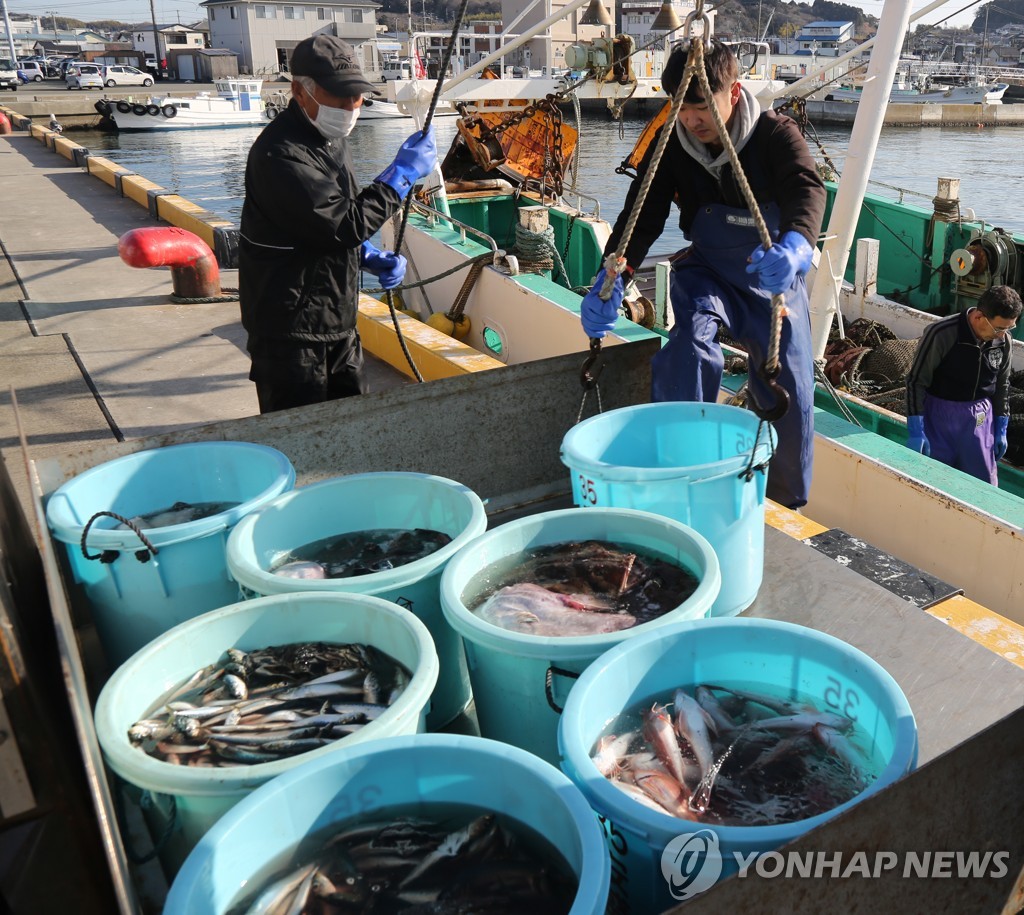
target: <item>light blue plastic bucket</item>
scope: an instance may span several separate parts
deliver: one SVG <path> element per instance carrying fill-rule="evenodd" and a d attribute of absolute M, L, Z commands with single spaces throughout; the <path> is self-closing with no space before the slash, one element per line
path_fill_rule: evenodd
<path fill-rule="evenodd" d="M 336 594 L 288 594 L 237 603 L 184 622 L 142 649 L 114 673 L 101 692 L 95 710 L 95 728 L 106 763 L 121 779 L 153 795 L 151 826 L 154 835 L 168 834 L 160 856 L 167 874 L 173 874 L 199 839 L 221 816 L 255 788 L 306 761 L 334 756 L 357 744 L 388 736 L 415 733 L 424 729 L 426 707 L 438 675 L 438 659 L 428 632 L 417 618 L 402 608 L 372 596 Z M 216 662 L 228 647 L 250 650 L 305 641 L 369 644 L 405 665 L 414 674 L 409 685 L 390 708 L 355 733 L 320 749 L 274 762 L 218 768 L 179 766 L 155 759 L 130 744 L 126 732 L 164 693 L 204 666 Z"/>
<path fill-rule="evenodd" d="M 415 473 L 369 473 L 344 476 L 297 489 L 270 503 L 237 526 L 227 544 L 227 565 L 247 596 L 265 595 L 299 591 L 310 593 L 341 592 L 371 594 L 406 606 L 425 623 L 434 641 L 440 661 L 440 674 L 426 722 L 431 730 L 444 726 L 464 710 L 472 697 L 461 641 L 442 616 L 439 597 L 439 580 L 445 564 L 464 545 L 487 528 L 486 512 L 480 498 L 464 485 L 442 477 Z M 341 579 L 299 580 L 272 574 L 271 567 L 294 548 L 343 533 L 378 528 L 412 529 L 422 528 L 440 531 L 452 537 L 450 544 L 419 560 L 387 571 Z"/>
<path fill-rule="evenodd" d="M 917 757 L 917 727 L 908 701 L 897 683 L 878 663 L 851 645 L 818 631 L 786 622 L 741 618 L 686 622 L 632 639 L 604 655 L 583 674 L 571 690 L 557 733 L 563 770 L 579 786 L 604 825 L 616 878 L 611 889 L 613 911 L 641 915 L 665 910 L 738 870 L 736 855 L 768 851 L 793 840 L 913 770 Z M 817 817 L 780 825 L 749 827 L 700 825 L 653 811 L 635 802 L 604 778 L 590 759 L 591 750 L 607 724 L 626 709 L 657 696 L 669 696 L 677 688 L 701 683 L 765 687 L 765 692 L 819 697 L 820 705 L 852 718 L 874 744 L 864 748 L 884 761 L 884 767 L 873 784 L 853 800 Z M 680 857 L 691 866 L 685 873 L 675 873 L 671 860 L 667 866 L 679 889 L 671 892 L 662 861 L 663 851 L 674 838 L 685 835 L 695 836 L 686 845 L 696 855 Z"/>
<path fill-rule="evenodd" d="M 718 561 L 705 539 L 681 523 L 646 512 L 609 508 L 586 511 L 570 509 L 538 514 L 504 524 L 478 537 L 449 562 L 441 581 L 441 600 L 445 616 L 464 641 L 481 734 L 520 747 L 555 765 L 558 761 L 557 740 L 558 713 L 574 677 L 604 652 L 622 642 L 682 620 L 706 618 L 721 583 Z M 476 597 L 478 575 L 491 565 L 540 546 L 592 539 L 608 541 L 658 555 L 689 570 L 698 580 L 697 589 L 684 602 L 660 618 L 627 630 L 581 637 L 548 637 L 512 632 L 484 620 L 466 606 Z"/>
<path fill-rule="evenodd" d="M 609 863 L 598 823 L 578 790 L 561 772 L 522 751 L 481 738 L 443 734 L 391 738 L 308 763 L 266 785 L 235 808 L 205 836 L 182 867 L 168 894 L 163 915 L 222 915 L 240 895 L 252 877 L 277 862 L 306 836 L 339 824 L 371 820 L 381 812 L 399 807 L 402 813 L 418 815 L 418 805 L 471 805 L 508 817 L 541 834 L 561 853 L 578 878 L 579 889 L 569 915 L 604 915 L 609 883 Z"/>
<path fill-rule="evenodd" d="M 46 507 L 47 521 L 55 539 L 64 544 L 69 587 L 73 600 L 89 609 L 111 666 L 117 666 L 143 646 L 182 621 L 238 600 L 237 584 L 228 575 L 224 549 L 229 531 L 240 518 L 294 486 L 295 472 L 286 456 L 273 448 L 245 442 L 206 442 L 177 445 L 134 453 L 92 468 L 65 483 L 50 496 Z M 168 508 L 175 503 L 236 502 L 237 506 L 194 522 L 142 530 L 157 552 L 152 556 L 134 530 L 113 530 L 120 522 L 106 515 L 89 524 L 96 512 L 110 512 L 129 518 Z"/>
<path fill-rule="evenodd" d="M 618 507 L 640 509 L 664 515 L 688 525 L 708 539 L 722 566 L 722 586 L 710 615 L 732 617 L 748 607 L 755 599 L 763 577 L 764 549 L 764 504 L 768 461 L 774 449 L 775 433 L 767 423 L 760 430 L 757 415 L 744 409 L 720 404 L 669 402 L 625 407 L 592 417 L 571 428 L 562 441 L 561 460 L 571 471 L 574 502 L 581 507 Z M 752 458 L 758 469 L 746 474 Z"/>

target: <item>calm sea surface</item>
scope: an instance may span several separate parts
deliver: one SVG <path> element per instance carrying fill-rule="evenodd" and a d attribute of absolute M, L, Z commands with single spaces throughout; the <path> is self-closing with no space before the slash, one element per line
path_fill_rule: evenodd
<path fill-rule="evenodd" d="M 1019 151 L 1024 143 L 1024 127 L 990 128 L 884 128 L 872 172 L 872 180 L 923 194 L 906 198 L 924 207 L 935 193 L 937 176 L 960 177 L 962 206 L 973 208 L 978 218 L 1011 231 L 1024 231 L 1024 172 L 1019 165 Z M 254 127 L 156 133 L 105 134 L 97 132 L 76 132 L 74 138 L 81 144 L 219 214 L 238 222 L 244 195 L 244 171 L 247 152 L 259 130 Z M 630 151 L 646 119 L 642 114 L 626 118 L 621 138 L 619 125 L 601 112 L 585 112 L 584 117 L 579 190 L 601 199 L 601 215 L 612 223 L 622 205 L 630 180 L 614 173 L 614 169 Z M 413 131 L 411 120 L 359 122 L 349 140 L 359 183 L 371 181 L 392 159 L 400 143 Z M 818 137 L 841 171 L 849 138 L 848 128 L 818 128 Z M 456 133 L 454 117 L 435 121 L 442 158 Z M 664 252 L 679 247 L 684 239 L 674 224 L 667 229 L 656 249 Z M 886 188 L 872 185 L 872 192 L 891 194 Z"/>

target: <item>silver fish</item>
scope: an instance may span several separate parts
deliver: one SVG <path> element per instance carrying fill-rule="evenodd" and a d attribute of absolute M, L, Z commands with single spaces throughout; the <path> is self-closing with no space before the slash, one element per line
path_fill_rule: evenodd
<path fill-rule="evenodd" d="M 841 731 L 848 731 L 854 726 L 851 719 L 834 713 L 815 711 L 757 720 L 750 726 L 754 728 L 786 732 L 807 732 L 817 725 Z"/>
<path fill-rule="evenodd" d="M 701 770 L 701 780 L 707 774 L 714 762 L 714 756 L 708 724 L 714 724 L 710 716 L 685 690 L 677 689 L 672 700 L 675 711 L 674 721 L 676 733 L 689 744 Z M 682 783 L 682 777 L 677 776 Z"/>
<path fill-rule="evenodd" d="M 655 703 L 650 710 L 644 712 L 642 735 L 652 746 L 657 756 L 666 766 L 674 779 L 683 784 L 685 777 L 684 764 L 676 733 L 666 711 L 667 706 L 659 706 Z"/>

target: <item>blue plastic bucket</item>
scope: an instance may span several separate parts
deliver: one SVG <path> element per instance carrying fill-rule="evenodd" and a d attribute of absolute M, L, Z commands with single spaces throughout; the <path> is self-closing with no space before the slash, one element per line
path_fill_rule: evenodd
<path fill-rule="evenodd" d="M 592 417 L 571 428 L 562 441 L 561 460 L 571 470 L 574 501 L 580 506 L 637 508 L 670 517 L 688 525 L 708 539 L 722 566 L 722 586 L 710 615 L 733 617 L 754 601 L 763 577 L 764 549 L 764 505 L 768 460 L 773 452 L 775 433 L 767 423 L 759 430 L 759 420 L 752 412 L 724 404 L 668 402 L 626 407 Z M 753 465 L 763 465 L 751 474 L 745 473 L 753 458 Z"/>
<path fill-rule="evenodd" d="M 583 674 L 571 690 L 557 733 L 563 770 L 579 786 L 604 825 L 612 859 L 614 912 L 645 914 L 663 911 L 739 869 L 734 855 L 768 851 L 793 840 L 913 770 L 917 757 L 917 728 L 909 703 L 897 683 L 879 664 L 851 645 L 818 631 L 786 622 L 741 618 L 686 622 L 632 639 L 604 655 Z M 652 697 L 670 695 L 675 689 L 701 683 L 757 685 L 777 694 L 793 692 L 811 696 L 854 720 L 874 744 L 867 749 L 886 762 L 873 784 L 851 801 L 819 816 L 787 824 L 750 827 L 700 825 L 653 811 L 634 801 L 603 777 L 589 757 L 602 730 L 624 710 Z M 696 836 L 688 847 L 707 851 L 688 860 L 693 867 L 685 874 L 673 874 L 684 887 L 673 895 L 663 869 L 662 854 L 671 840 L 687 834 Z"/>
<path fill-rule="evenodd" d="M 563 704 L 573 678 L 610 647 L 671 623 L 706 617 L 721 584 L 718 560 L 704 538 L 678 522 L 649 513 L 622 509 L 605 508 L 588 511 L 569 509 L 538 514 L 504 524 L 478 537 L 449 562 L 441 581 L 441 601 L 446 618 L 463 637 L 481 734 L 525 749 L 557 765 L 557 707 Z M 589 539 L 608 541 L 656 554 L 689 570 L 698 580 L 696 591 L 680 605 L 660 618 L 623 631 L 578 637 L 545 637 L 510 631 L 490 623 L 471 611 L 464 601 L 477 595 L 466 592 L 476 587 L 474 580 L 487 567 L 535 547 Z"/>
<path fill-rule="evenodd" d="M 175 872 L 194 845 L 221 816 L 255 788 L 306 761 L 336 755 L 357 744 L 389 736 L 413 733 L 424 729 L 426 707 L 438 676 L 438 660 L 428 631 L 416 617 L 402 608 L 372 596 L 336 594 L 289 594 L 236 603 L 182 623 L 142 649 L 114 673 L 101 692 L 95 710 L 95 728 L 106 763 L 121 779 L 153 795 L 151 825 L 154 835 L 169 834 L 160 856 L 167 873 Z M 412 681 L 390 708 L 353 734 L 323 748 L 274 762 L 219 768 L 203 768 L 174 765 L 151 757 L 129 743 L 127 731 L 163 694 L 202 667 L 215 662 L 230 646 L 248 650 L 304 641 L 369 644 L 404 664 L 413 674 Z"/>
<path fill-rule="evenodd" d="M 228 910 L 253 876 L 278 861 L 307 835 L 337 824 L 369 820 L 380 811 L 397 808 L 414 815 L 418 804 L 471 805 L 504 815 L 543 835 L 562 854 L 578 878 L 579 890 L 569 915 L 604 915 L 609 883 L 609 862 L 597 821 L 578 790 L 560 771 L 517 749 L 480 738 L 443 734 L 391 738 L 310 762 L 264 786 L 231 811 L 202 840 L 180 870 L 167 897 L 163 915 L 219 915 Z"/>
<path fill-rule="evenodd" d="M 428 627 L 440 658 L 440 674 L 426 723 L 432 731 L 448 723 L 464 710 L 471 698 L 469 678 L 460 639 L 443 618 L 439 598 L 439 580 L 445 564 L 460 548 L 487 528 L 486 512 L 480 498 L 464 485 L 441 477 L 415 473 L 372 473 L 344 476 L 293 490 L 245 519 L 234 529 L 227 545 L 227 565 L 243 590 L 243 595 L 266 595 L 300 591 L 310 593 L 348 592 L 374 595 L 409 608 Z M 379 528 L 413 529 L 422 528 L 444 532 L 453 539 L 445 547 L 419 560 L 387 571 L 341 579 L 299 580 L 272 574 L 271 567 L 294 548 L 342 533 Z"/>
<path fill-rule="evenodd" d="M 92 468 L 63 484 L 49 498 L 46 509 L 48 524 L 56 540 L 64 544 L 69 587 L 73 600 L 88 607 L 109 661 L 115 667 L 153 639 L 184 620 L 238 600 L 237 584 L 228 575 L 224 549 L 229 531 L 241 517 L 294 486 L 295 472 L 287 457 L 276 449 L 245 442 L 209 442 L 177 445 L 134 453 Z M 142 531 L 158 552 L 152 556 L 134 530 L 114 530 L 120 522 L 104 514 L 89 525 L 96 512 L 110 512 L 129 518 L 168 508 L 175 503 L 236 502 L 236 507 L 196 521 Z M 83 532 L 89 524 L 84 545 Z"/>

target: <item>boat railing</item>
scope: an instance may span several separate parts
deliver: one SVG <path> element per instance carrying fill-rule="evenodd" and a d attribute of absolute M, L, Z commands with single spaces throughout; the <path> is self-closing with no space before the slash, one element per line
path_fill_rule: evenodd
<path fill-rule="evenodd" d="M 576 198 L 577 204 L 575 208 L 578 212 L 585 215 L 582 203 L 585 200 L 593 203 L 593 207 L 592 214 L 594 218 L 600 219 L 600 202 L 598 198 L 573 189 L 574 190 L 563 190 L 563 198 Z"/>
<path fill-rule="evenodd" d="M 439 220 L 447 222 L 460 231 L 461 242 L 465 243 L 468 232 L 485 241 L 495 255 L 501 250 L 493 237 L 475 227 L 419 201 L 413 201 L 413 208 L 426 218 L 431 226 L 435 225 Z"/>

